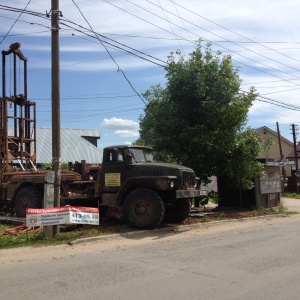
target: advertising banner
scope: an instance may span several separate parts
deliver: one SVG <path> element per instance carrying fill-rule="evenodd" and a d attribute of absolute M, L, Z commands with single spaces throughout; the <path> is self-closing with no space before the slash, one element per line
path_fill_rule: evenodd
<path fill-rule="evenodd" d="M 66 224 L 80 224 L 99 225 L 99 208 L 84 207 L 68 206 L 63 207 L 47 208 L 37 208 L 39 209 L 27 208 L 26 211 L 26 227 L 41 226 L 57 225 Z"/>

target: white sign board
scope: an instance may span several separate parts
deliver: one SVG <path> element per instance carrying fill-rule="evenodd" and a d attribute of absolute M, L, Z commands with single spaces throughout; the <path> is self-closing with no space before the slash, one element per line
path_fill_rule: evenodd
<path fill-rule="evenodd" d="M 279 167 L 269 166 L 265 166 L 264 171 L 264 175 L 260 177 L 260 186 L 261 194 L 279 193 L 282 192 L 282 187 L 280 173 L 280 169 Z"/>
<path fill-rule="evenodd" d="M 44 195 L 44 207 L 47 208 L 53 208 L 54 206 L 54 186 L 55 172 L 53 171 L 47 171 L 45 174 Z"/>
<path fill-rule="evenodd" d="M 37 209 L 29 208 L 26 209 L 26 227 L 41 226 L 57 225 L 66 224 L 80 224 L 99 225 L 99 208 L 84 207 L 66 206 L 65 207 L 45 208 L 41 208 Z"/>

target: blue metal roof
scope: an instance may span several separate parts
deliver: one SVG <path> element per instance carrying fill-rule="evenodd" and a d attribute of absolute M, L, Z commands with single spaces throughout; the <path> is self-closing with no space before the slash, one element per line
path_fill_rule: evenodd
<path fill-rule="evenodd" d="M 84 160 L 88 163 L 102 163 L 102 151 L 99 149 L 86 139 L 82 136 L 89 137 L 93 137 L 100 140 L 101 134 L 101 130 L 89 129 L 73 129 L 61 128 L 61 162 L 72 162 Z M 36 128 L 37 135 L 36 140 L 37 163 L 50 163 L 52 160 L 52 128 Z"/>

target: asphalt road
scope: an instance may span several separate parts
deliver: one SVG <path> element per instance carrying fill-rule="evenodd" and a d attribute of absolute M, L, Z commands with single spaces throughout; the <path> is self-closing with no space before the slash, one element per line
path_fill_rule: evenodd
<path fill-rule="evenodd" d="M 0 299 L 95 299 L 135 299 L 139 300 L 158 299 L 214 299 L 299 299 L 300 291 L 300 262 L 299 258 L 300 240 L 299 236 L 300 216 L 262 218 L 242 221 L 207 224 L 189 229 L 182 228 L 169 231 L 159 230 L 130 235 L 111 237 L 88 243 L 33 248 L 33 247 L 0 250 Z"/>

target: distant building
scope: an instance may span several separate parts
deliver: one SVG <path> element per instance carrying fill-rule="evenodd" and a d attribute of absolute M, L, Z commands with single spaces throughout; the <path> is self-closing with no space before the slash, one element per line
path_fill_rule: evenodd
<path fill-rule="evenodd" d="M 257 129 L 258 134 L 265 140 L 269 138 L 273 139 L 273 143 L 270 147 L 270 149 L 262 151 L 257 159 L 264 164 L 269 165 L 279 165 L 281 170 L 281 176 L 287 179 L 287 186 L 285 187 L 285 191 L 293 192 L 297 192 L 297 187 L 298 179 L 296 167 L 295 157 L 294 144 L 290 141 L 283 137 L 280 137 L 282 154 L 283 158 L 281 160 L 279 141 L 278 133 L 274 131 L 269 128 L 264 126 Z M 297 154 L 298 166 L 300 166 L 300 154 L 298 151 Z M 300 144 L 297 145 L 297 150 L 300 150 Z"/>
<path fill-rule="evenodd" d="M 281 159 L 279 141 L 278 137 L 278 133 L 265 126 L 257 129 L 257 134 L 263 138 L 263 140 L 268 140 L 270 137 L 273 141 L 273 143 L 270 147 L 270 148 L 261 152 L 258 158 L 259 161 L 263 163 L 274 163 L 276 160 L 277 162 Z M 281 141 L 282 154 L 285 159 L 290 154 L 293 149 L 293 143 L 282 136 L 280 139 Z"/>
<path fill-rule="evenodd" d="M 87 163 L 93 164 L 102 162 L 102 151 L 97 148 L 97 142 L 101 136 L 101 131 L 93 129 L 75 129 L 61 128 L 61 156 L 60 158 L 61 162 L 70 162 L 74 163 L 77 161 L 86 160 Z M 36 128 L 36 156 L 38 165 L 45 163 L 52 163 L 52 128 Z"/>
<path fill-rule="evenodd" d="M 287 155 L 287 159 L 290 161 L 295 161 L 295 156 L 297 157 L 297 161 L 298 165 L 295 165 L 297 164 L 292 165 L 292 172 L 291 176 L 288 180 L 288 184 L 287 191 L 291 192 L 295 192 L 299 193 L 300 191 L 299 187 L 300 185 L 300 181 L 299 183 L 300 177 L 300 170 L 299 172 L 300 164 L 300 144 L 299 142 L 296 146 L 296 156 L 295 153 L 295 149 L 294 149 Z M 298 166 L 298 172 L 296 167 L 297 167 Z"/>

